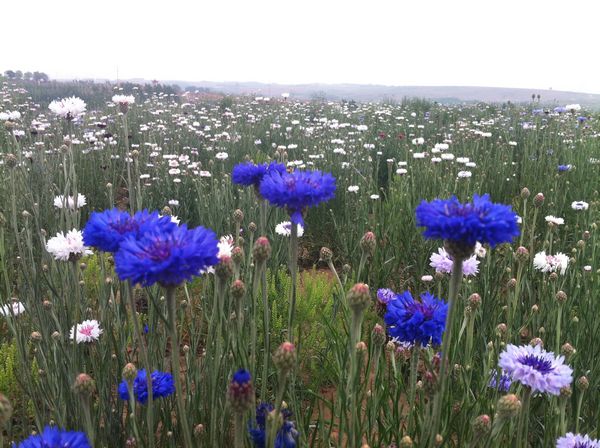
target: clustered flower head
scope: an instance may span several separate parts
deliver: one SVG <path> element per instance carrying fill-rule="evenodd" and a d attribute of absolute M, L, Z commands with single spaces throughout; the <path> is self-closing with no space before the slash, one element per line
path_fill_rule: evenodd
<path fill-rule="evenodd" d="M 21 301 L 14 301 L 9 304 L 3 305 L 0 309 L 0 315 L 5 316 L 17 316 L 25 312 L 25 308 Z"/>
<path fill-rule="evenodd" d="M 334 197 L 336 188 L 335 178 L 330 173 L 324 173 L 318 171 L 295 171 L 291 173 L 281 173 L 277 171 L 271 171 L 265 176 L 260 184 L 260 194 L 265 198 L 273 205 L 279 207 L 285 207 L 290 215 L 292 224 L 304 224 L 303 218 L 302 214 L 306 208 L 315 206 L 322 202 L 328 201 Z"/>
<path fill-rule="evenodd" d="M 409 290 L 397 295 L 396 299 L 388 302 L 384 320 L 391 336 L 402 342 L 419 343 L 424 346 L 430 343 L 437 345 L 441 344 L 448 307 L 447 303 L 437 298 L 428 292 L 422 293 L 419 300 L 414 299 Z"/>
<path fill-rule="evenodd" d="M 75 119 L 86 111 L 86 103 L 81 99 L 75 96 L 53 101 L 49 105 L 49 109 L 54 113 L 59 116 L 65 118 L 69 120 Z"/>
<path fill-rule="evenodd" d="M 114 208 L 100 212 L 93 212 L 90 217 L 83 231 L 84 242 L 89 246 L 96 247 L 101 250 L 107 252 L 117 252 L 122 241 L 128 236 L 135 236 L 137 239 L 151 229 L 158 228 L 166 230 L 172 227 L 172 220 L 170 216 L 161 217 L 156 211 L 151 213 L 146 210 L 135 213 L 133 217 L 128 213 Z"/>
<path fill-rule="evenodd" d="M 274 171 L 282 174 L 286 172 L 286 168 L 285 165 L 276 162 L 266 163 L 256 165 L 250 162 L 245 162 L 238 164 L 233 168 L 232 175 L 232 181 L 236 184 L 244 186 L 253 186 L 258 188 L 264 177 L 269 173 Z"/>
<path fill-rule="evenodd" d="M 86 320 L 71 328 L 70 335 L 70 340 L 76 340 L 77 343 L 88 343 L 93 342 L 98 340 L 103 331 L 100 327 L 98 320 Z"/>
<path fill-rule="evenodd" d="M 175 387 L 172 375 L 168 372 L 154 371 L 151 375 L 151 380 L 153 400 L 159 398 L 170 396 L 175 392 Z M 137 375 L 133 382 L 133 392 L 134 396 L 141 404 L 145 404 L 148 399 L 147 377 L 146 370 L 142 369 L 137 372 Z M 129 400 L 129 396 L 127 380 L 123 380 L 119 385 L 118 390 L 120 398 L 124 400 Z"/>
<path fill-rule="evenodd" d="M 112 102 L 119 105 L 123 104 L 128 105 L 134 104 L 135 102 L 135 98 L 133 95 L 129 95 L 117 94 L 112 97 Z"/>
<path fill-rule="evenodd" d="M 12 447 L 19 448 L 91 448 L 91 444 L 89 442 L 85 433 L 81 432 L 63 430 L 56 427 L 46 426 L 42 432 L 31 436 Z"/>
<path fill-rule="evenodd" d="M 573 380 L 573 369 L 564 363 L 564 356 L 555 357 L 554 353 L 543 350 L 540 345 L 533 346 L 529 345 L 523 346 L 517 346 L 509 344 L 500 356 L 499 365 L 513 380 L 531 388 L 532 392 L 536 392 L 547 393 L 553 395 L 559 395 L 562 388 L 570 385 Z"/>
<path fill-rule="evenodd" d="M 534 268 L 544 273 L 558 272 L 562 275 L 564 275 L 568 266 L 569 261 L 569 257 L 563 253 L 558 253 L 554 255 L 546 255 L 545 250 L 536 254 L 533 261 Z"/>
<path fill-rule="evenodd" d="M 492 248 L 500 244 L 512 241 L 520 233 L 517 223 L 517 216 L 510 206 L 492 203 L 488 194 L 482 196 L 474 195 L 473 202 L 463 204 L 454 196 L 447 200 L 437 199 L 430 202 L 423 201 L 416 209 L 417 224 L 425 228 L 423 233 L 426 238 L 433 239 L 442 239 L 463 249 L 468 253 L 473 249 L 478 241 L 484 244 L 489 244 Z"/>
<path fill-rule="evenodd" d="M 291 227 L 292 225 L 290 221 L 284 221 L 276 225 L 275 230 L 278 235 L 289 237 L 291 234 Z M 302 237 L 304 233 L 304 228 L 301 224 L 297 224 L 297 235 L 298 237 Z"/>
<path fill-rule="evenodd" d="M 67 196 L 61 195 L 55 196 L 54 201 L 54 205 L 56 208 L 63 209 L 63 208 L 74 209 L 80 208 L 86 205 L 86 199 L 85 195 L 78 194 L 76 199 L 72 196 Z"/>
<path fill-rule="evenodd" d="M 85 255 L 91 254 L 91 251 L 85 246 L 83 238 L 82 232 L 76 229 L 72 229 L 65 234 L 63 232 L 59 232 L 56 236 L 49 239 L 46 244 L 46 250 L 53 256 L 55 260 L 64 261 L 73 261 L 78 259 Z"/>
<path fill-rule="evenodd" d="M 454 265 L 454 261 L 452 258 L 444 248 L 439 248 L 437 253 L 433 253 L 430 258 L 430 266 L 434 268 L 437 272 L 450 274 Z M 480 262 L 477 259 L 477 255 L 474 254 L 463 261 L 462 267 L 463 275 L 468 276 L 472 276 L 478 273 L 479 269 L 478 267 Z"/>
<path fill-rule="evenodd" d="M 600 441 L 596 439 L 592 439 L 587 435 L 568 433 L 566 435 L 561 437 L 557 439 L 556 444 L 556 448 L 600 448 Z"/>
<path fill-rule="evenodd" d="M 265 448 L 267 440 L 267 419 L 269 419 L 269 427 L 275 421 L 280 420 L 281 425 L 276 434 L 274 448 L 295 448 L 297 444 L 298 431 L 296 430 L 294 422 L 290 420 L 292 413 L 287 409 L 282 409 L 280 416 L 274 416 L 275 408 L 271 403 L 260 403 L 256 408 L 256 416 L 255 425 L 249 427 L 249 432 L 250 438 L 256 448 Z"/>
<path fill-rule="evenodd" d="M 145 233 L 139 238 L 133 235 L 127 236 L 121 243 L 118 251 L 115 255 L 115 270 L 121 280 L 129 280 L 133 283 L 138 283 L 144 286 L 150 286 L 157 283 L 163 286 L 176 286 L 197 276 L 203 271 L 219 262 L 218 253 L 218 242 L 214 232 L 201 226 L 189 230 L 186 224 L 179 226 L 174 224 L 169 228 L 164 228 L 157 226 Z"/>

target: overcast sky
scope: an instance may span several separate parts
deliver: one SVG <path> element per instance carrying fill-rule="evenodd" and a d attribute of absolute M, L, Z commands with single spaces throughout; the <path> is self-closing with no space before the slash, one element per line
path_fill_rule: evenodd
<path fill-rule="evenodd" d="M 600 41 L 600 1 L 534 0 L 360 0 L 272 0 L 145 0 L 5 0 L 0 8 L 3 42 L 0 48 L 0 70 L 44 71 L 54 78 L 140 78 L 166 80 L 253 81 L 287 83 L 352 83 L 398 85 L 462 85 L 543 88 L 600 93 L 600 59 L 598 52 Z"/>

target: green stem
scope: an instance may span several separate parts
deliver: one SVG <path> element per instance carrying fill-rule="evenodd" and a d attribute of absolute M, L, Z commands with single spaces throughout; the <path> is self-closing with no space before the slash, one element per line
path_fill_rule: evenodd
<path fill-rule="evenodd" d="M 294 321 L 296 304 L 297 286 L 297 269 L 298 247 L 298 241 L 297 224 L 292 222 L 291 225 L 290 254 L 290 261 L 289 265 L 291 276 L 292 285 L 291 286 L 291 298 L 289 310 L 288 329 L 288 338 L 289 342 L 294 343 L 293 325 Z"/>
<path fill-rule="evenodd" d="M 264 348 L 264 352 L 261 389 L 261 397 L 263 401 L 267 400 L 268 371 L 270 355 L 270 339 L 269 316 L 269 306 L 267 292 L 266 263 L 262 261 L 260 268 L 260 274 L 261 288 L 263 303 L 263 316 Z"/>
<path fill-rule="evenodd" d="M 462 279 L 462 273 L 463 259 L 455 259 L 450 281 L 450 288 L 448 300 L 448 309 L 442 346 L 442 357 L 441 361 L 438 381 L 440 386 L 434 398 L 431 430 L 429 440 L 432 444 L 434 439 L 439 432 L 441 423 L 441 415 L 447 386 L 448 374 L 448 368 L 451 362 L 450 351 L 453 333 L 453 325 L 457 308 L 456 303 L 457 298 Z"/>
<path fill-rule="evenodd" d="M 244 432 L 245 428 L 243 419 L 244 417 L 243 413 L 238 412 L 235 414 L 234 431 L 235 429 L 234 438 L 235 436 L 234 443 L 234 448 L 244 448 Z"/>
<path fill-rule="evenodd" d="M 519 419 L 517 434 L 517 448 L 527 448 L 528 431 L 529 417 L 529 412 L 531 393 L 531 389 L 525 386 L 523 396 L 521 413 Z"/>
<path fill-rule="evenodd" d="M 146 421 L 147 421 L 148 441 L 148 447 L 153 448 L 154 446 L 154 425 L 153 412 L 154 408 L 153 403 L 153 393 L 151 373 L 152 371 L 148 356 L 147 348 L 141 332 L 140 326 L 136 314 L 136 310 L 134 292 L 132 283 L 128 281 L 128 295 L 132 318 L 135 338 L 139 346 L 139 349 L 146 375 L 148 395 Z"/>
<path fill-rule="evenodd" d="M 177 305 L 175 295 L 176 288 L 173 285 L 166 287 L 166 296 L 168 308 L 169 325 L 171 334 L 171 355 L 172 373 L 175 379 L 176 391 L 176 399 L 178 408 L 179 418 L 177 419 L 180 424 L 184 439 L 184 446 L 187 448 L 193 448 L 184 400 L 184 393 L 181 382 L 179 351 L 178 335 L 176 319 L 177 311 Z"/>
<path fill-rule="evenodd" d="M 421 344 L 418 340 L 413 347 L 413 352 L 411 357 L 410 374 L 410 380 L 409 401 L 408 399 L 409 406 L 415 406 L 416 387 L 417 381 L 417 373 L 419 357 L 421 346 Z M 408 434 L 412 434 L 414 419 L 415 410 L 409 413 Z"/>

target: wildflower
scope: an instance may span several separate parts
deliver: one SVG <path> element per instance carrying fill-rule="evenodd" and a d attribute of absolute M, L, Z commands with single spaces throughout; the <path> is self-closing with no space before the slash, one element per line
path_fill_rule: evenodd
<path fill-rule="evenodd" d="M 292 414 L 288 409 L 283 409 L 280 416 L 273 415 L 275 409 L 273 405 L 269 403 L 260 403 L 256 409 L 256 423 L 253 427 L 249 427 L 249 434 L 253 443 L 256 448 L 265 448 L 268 435 L 267 432 L 267 419 L 269 419 L 269 427 L 278 420 L 281 425 L 277 432 L 275 440 L 275 448 L 295 448 L 297 445 L 298 432 L 295 427 L 294 422 L 290 421 Z"/>
<path fill-rule="evenodd" d="M 25 312 L 25 308 L 21 301 L 14 301 L 10 304 L 4 305 L 0 308 L 0 315 L 7 316 L 17 316 Z"/>
<path fill-rule="evenodd" d="M 564 223 L 564 219 L 550 215 L 545 217 L 545 220 L 548 224 L 557 226 L 565 224 Z"/>
<path fill-rule="evenodd" d="M 217 152 L 219 153 L 215 154 L 215 158 L 219 159 L 220 160 L 226 160 L 228 157 L 228 153 L 224 152 Z"/>
<path fill-rule="evenodd" d="M 591 439 L 588 435 L 584 435 L 569 433 L 557 439 L 556 444 L 556 448 L 600 448 L 600 440 L 595 439 Z"/>
<path fill-rule="evenodd" d="M 126 105 L 128 106 L 135 103 L 135 97 L 132 95 L 123 95 L 117 94 L 119 95 L 114 95 L 112 98 L 112 102 L 118 105 Z"/>
<path fill-rule="evenodd" d="M 97 320 L 86 320 L 72 327 L 70 333 L 70 339 L 73 340 L 75 339 L 77 343 L 88 343 L 97 341 L 103 332 Z"/>
<path fill-rule="evenodd" d="M 289 221 L 284 221 L 276 225 L 275 230 L 278 235 L 289 237 L 291 234 L 291 222 Z M 304 228 L 301 224 L 297 224 L 297 235 L 298 237 L 302 237 L 304 233 Z"/>
<path fill-rule="evenodd" d="M 589 206 L 590 205 L 586 202 L 582 201 L 574 201 L 573 203 L 572 201 L 571 207 L 573 210 L 580 211 L 584 210 L 582 211 L 588 210 Z"/>
<path fill-rule="evenodd" d="M 504 371 L 501 371 L 499 380 L 498 377 L 498 371 L 494 369 L 491 373 L 490 379 L 488 383 L 488 388 L 496 389 L 501 392 L 508 392 L 512 383 L 511 376 Z"/>
<path fill-rule="evenodd" d="M 458 178 L 470 178 L 472 175 L 473 174 L 469 171 L 459 171 L 457 175 Z"/>
<path fill-rule="evenodd" d="M 85 112 L 86 108 L 86 104 L 82 99 L 72 96 L 74 97 L 65 98 L 61 100 L 57 100 L 53 101 L 49 104 L 49 109 L 54 113 L 59 116 L 70 120 L 74 119 Z"/>
<path fill-rule="evenodd" d="M 472 203 L 461 204 L 455 196 L 447 200 L 436 199 L 431 202 L 423 201 L 416 209 L 417 225 L 425 227 L 424 236 L 431 239 L 440 238 L 470 254 L 478 241 L 482 244 L 486 243 L 493 247 L 499 244 L 512 241 L 519 233 L 515 213 L 509 206 L 492 203 L 487 194 L 482 196 L 474 195 Z"/>
<path fill-rule="evenodd" d="M 509 344 L 500 356 L 499 366 L 507 372 L 511 377 L 513 381 L 518 381 L 522 384 L 531 388 L 532 392 L 537 392 L 548 393 L 554 395 L 559 395 L 562 388 L 571 384 L 573 380 L 573 371 L 568 365 L 564 364 L 564 356 L 555 357 L 554 353 L 545 351 L 538 345 L 534 347 L 530 345 L 520 346 Z"/>
<path fill-rule="evenodd" d="M 571 170 L 572 169 L 572 165 L 568 164 L 569 165 L 559 165 L 558 167 L 558 171 L 561 172 L 566 172 Z"/>
<path fill-rule="evenodd" d="M 576 112 L 581 110 L 581 108 L 580 104 L 569 104 L 565 106 L 565 108 L 566 110 L 572 112 Z"/>
<path fill-rule="evenodd" d="M 355 185 L 352 185 L 347 188 L 348 192 L 350 192 L 355 193 L 359 191 L 359 186 Z"/>
<path fill-rule="evenodd" d="M 86 199 L 85 195 L 77 194 L 76 201 L 73 196 L 69 196 L 65 197 L 64 195 L 55 196 L 54 201 L 54 206 L 59 209 L 66 208 L 73 209 L 80 208 L 86 205 Z"/>
<path fill-rule="evenodd" d="M 56 236 L 49 239 L 46 244 L 46 250 L 53 256 L 55 260 L 66 261 L 74 261 L 85 255 L 91 254 L 91 252 L 84 244 L 82 232 L 75 229 L 73 229 L 65 234 L 63 232 L 59 232 Z"/>
<path fill-rule="evenodd" d="M 318 171 L 297 171 L 282 174 L 277 171 L 270 170 L 263 179 L 260 185 L 260 194 L 267 199 L 272 204 L 278 207 L 286 207 L 291 218 L 291 222 L 297 224 L 303 224 L 302 214 L 305 208 L 315 206 L 322 202 L 328 201 L 333 198 L 336 188 L 335 178 L 331 174 Z"/>
<path fill-rule="evenodd" d="M 120 279 L 142 284 L 144 286 L 150 286 L 158 282 L 163 286 L 175 286 L 187 281 L 209 267 L 218 263 L 218 242 L 213 231 L 200 226 L 193 229 L 188 229 L 187 224 L 179 226 L 173 226 L 166 229 L 156 225 L 138 239 L 135 235 L 129 235 L 121 242 L 120 247 L 115 256 L 115 269 Z"/>
<path fill-rule="evenodd" d="M 243 413 L 249 410 L 254 404 L 254 389 L 252 383 L 252 378 L 250 373 L 244 369 L 240 369 L 234 374 L 229 386 L 228 395 L 229 400 L 235 412 L 239 413 Z"/>
<path fill-rule="evenodd" d="M 474 252 L 478 258 L 485 258 L 487 251 L 483 245 L 481 243 L 477 242 L 475 247 Z"/>
<path fill-rule="evenodd" d="M 271 171 L 276 171 L 282 174 L 286 172 L 285 165 L 274 162 L 256 165 L 250 162 L 245 162 L 237 165 L 233 168 L 232 175 L 232 181 L 236 184 L 246 186 L 253 186 L 258 188 L 264 176 Z"/>
<path fill-rule="evenodd" d="M 175 392 L 174 380 L 171 374 L 166 372 L 154 371 L 151 375 L 152 394 L 154 399 L 170 396 Z M 145 370 L 142 369 L 137 372 L 137 376 L 133 382 L 133 393 L 138 402 L 145 404 L 148 398 L 147 375 Z M 129 394 L 126 380 L 123 380 L 119 385 L 118 390 L 120 398 L 124 400 L 129 400 Z"/>
<path fill-rule="evenodd" d="M 89 442 L 85 433 L 81 432 L 63 430 L 56 427 L 46 426 L 41 434 L 32 435 L 18 444 L 13 444 L 13 448 L 61 448 L 65 447 L 72 448 L 91 448 L 91 444 Z"/>
<path fill-rule="evenodd" d="M 436 272 L 447 273 L 451 273 L 454 263 L 452 258 L 444 248 L 439 248 L 437 253 L 433 253 L 430 258 L 430 266 L 434 268 Z M 477 256 L 475 254 L 464 260 L 462 268 L 464 276 L 472 276 L 478 273 L 478 267 L 480 262 L 477 260 Z"/>
<path fill-rule="evenodd" d="M 83 231 L 85 243 L 90 246 L 96 247 L 105 252 L 116 252 L 119 248 L 122 241 L 128 236 L 132 235 L 138 238 L 150 230 L 156 228 L 160 228 L 166 230 L 172 226 L 172 219 L 170 216 L 162 217 L 156 212 L 151 213 L 146 210 L 137 212 L 133 217 L 128 213 L 115 208 L 110 210 L 106 210 L 102 212 L 93 212 L 90 217 Z"/>
<path fill-rule="evenodd" d="M 387 303 L 387 311 L 384 317 L 389 332 L 391 336 L 401 341 L 414 343 L 419 342 L 423 345 L 430 343 L 439 345 L 441 343 L 445 325 L 446 316 L 448 309 L 448 304 L 427 292 L 420 295 L 420 301 L 415 300 L 409 292 L 405 291 L 404 293 L 397 295 L 396 299 Z"/>
<path fill-rule="evenodd" d="M 544 273 L 558 272 L 562 275 L 564 275 L 568 266 L 569 260 L 568 256 L 560 252 L 555 255 L 546 255 L 545 250 L 536 254 L 533 261 L 534 268 Z"/>

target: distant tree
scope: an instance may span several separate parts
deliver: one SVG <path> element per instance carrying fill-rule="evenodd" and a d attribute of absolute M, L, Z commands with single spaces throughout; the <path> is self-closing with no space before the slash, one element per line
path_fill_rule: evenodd
<path fill-rule="evenodd" d="M 6 70 L 4 73 L 5 77 L 7 77 L 9 79 L 15 79 L 15 71 L 11 70 Z"/>
<path fill-rule="evenodd" d="M 540 94 L 537 94 L 537 101 L 540 102 L 541 96 Z"/>
<path fill-rule="evenodd" d="M 32 80 L 33 78 L 33 73 L 28 71 L 23 74 L 23 79 L 26 80 Z"/>
<path fill-rule="evenodd" d="M 19 80 L 23 78 L 23 72 L 21 70 L 17 70 L 15 73 L 15 79 L 18 79 Z"/>
<path fill-rule="evenodd" d="M 34 73 L 33 71 L 33 80 L 37 82 L 48 82 L 49 78 L 48 75 L 42 72 L 35 71 Z"/>

